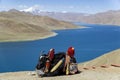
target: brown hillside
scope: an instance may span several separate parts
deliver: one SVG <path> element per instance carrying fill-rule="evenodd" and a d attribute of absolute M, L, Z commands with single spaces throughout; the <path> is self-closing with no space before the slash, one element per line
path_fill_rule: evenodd
<path fill-rule="evenodd" d="M 105 54 L 93 60 L 80 64 L 81 68 L 82 66 L 85 67 L 93 67 L 93 66 L 97 67 L 104 66 L 102 67 L 107 66 L 105 67 L 110 66 L 113 64 L 116 65 L 120 65 L 120 49 L 116 49 L 118 50 L 115 50 L 111 52 Z"/>
<path fill-rule="evenodd" d="M 11 10 L 7 12 L 0 12 L 0 41 L 8 41 L 29 40 L 39 39 L 54 35 L 55 35 L 55 33 L 51 31 L 53 30 L 62 29 L 77 28 L 79 27 L 77 26 L 76 26 L 70 23 L 62 21 L 60 21 L 44 16 L 46 17 L 34 15 L 29 13 L 21 12 L 18 11 L 13 9 L 14 10 Z"/>
<path fill-rule="evenodd" d="M 111 10 L 109 11 L 103 12 L 94 14 L 90 14 L 80 13 L 68 13 L 70 12 L 66 13 L 54 13 L 50 12 L 52 13 L 43 12 L 42 14 L 42 12 L 38 15 L 41 15 L 46 16 L 44 15 L 51 17 L 55 19 L 67 21 L 72 22 L 81 22 L 86 23 L 97 24 L 101 24 L 116 25 L 120 25 L 120 10 L 115 10 L 117 11 Z"/>

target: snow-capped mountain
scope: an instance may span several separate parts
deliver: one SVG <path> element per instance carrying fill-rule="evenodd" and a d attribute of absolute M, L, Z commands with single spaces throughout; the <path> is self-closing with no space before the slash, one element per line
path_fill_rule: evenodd
<path fill-rule="evenodd" d="M 35 14 L 37 14 L 41 12 L 39 6 L 35 5 L 37 6 L 33 6 L 29 8 L 21 10 L 19 11 L 29 12 Z"/>
<path fill-rule="evenodd" d="M 32 7 L 31 7 L 27 9 L 21 10 L 21 11 L 33 13 L 35 15 L 46 16 L 59 20 L 71 22 L 81 22 L 85 23 L 100 24 L 107 24 L 112 25 L 110 24 L 115 25 L 120 25 L 120 10 L 114 10 L 116 11 L 112 10 L 108 11 L 94 14 L 79 13 L 71 12 L 64 11 L 58 12 L 54 12 L 44 11 L 40 10 L 40 7 L 38 6 L 34 6 Z"/>

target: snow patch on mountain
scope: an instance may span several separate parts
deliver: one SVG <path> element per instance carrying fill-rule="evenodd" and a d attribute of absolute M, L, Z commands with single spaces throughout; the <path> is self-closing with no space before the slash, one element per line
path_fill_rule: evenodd
<path fill-rule="evenodd" d="M 39 5 L 35 5 L 26 9 L 20 10 L 21 11 L 33 13 L 39 13 L 43 10 L 40 10 L 40 6 Z"/>

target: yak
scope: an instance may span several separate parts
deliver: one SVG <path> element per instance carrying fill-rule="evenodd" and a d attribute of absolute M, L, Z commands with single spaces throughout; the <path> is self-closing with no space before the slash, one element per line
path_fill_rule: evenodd
<path fill-rule="evenodd" d="M 45 54 L 42 54 L 40 57 L 38 62 L 36 66 L 36 70 L 38 71 L 38 75 L 42 77 L 47 77 L 60 75 L 64 75 L 65 73 L 63 70 L 65 62 L 65 58 L 66 54 L 65 52 L 60 52 L 56 54 L 55 54 L 53 59 L 51 63 L 50 70 L 62 59 L 64 59 L 62 63 L 55 71 L 51 72 L 50 71 L 45 73 L 44 72 L 46 64 L 47 59 L 48 57 L 47 56 L 49 55 Z M 74 57 L 73 62 L 76 63 L 76 59 Z M 40 72 L 42 73 L 39 73 Z"/>

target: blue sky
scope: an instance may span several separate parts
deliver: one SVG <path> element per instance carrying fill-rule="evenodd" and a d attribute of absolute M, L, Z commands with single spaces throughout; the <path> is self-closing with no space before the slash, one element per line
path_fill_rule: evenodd
<path fill-rule="evenodd" d="M 42 11 L 48 11 L 63 12 L 74 12 L 89 13 L 93 13 L 104 12 L 110 10 L 120 10 L 120 0 L 0 0 L 0 11 L 7 10 L 14 8 L 19 10 L 26 9 L 32 7 L 36 7 L 40 9 Z"/>

